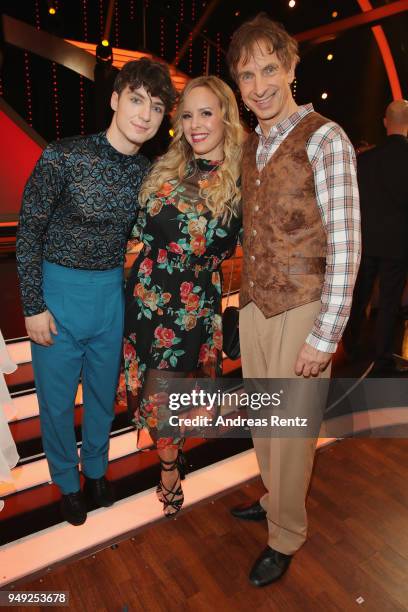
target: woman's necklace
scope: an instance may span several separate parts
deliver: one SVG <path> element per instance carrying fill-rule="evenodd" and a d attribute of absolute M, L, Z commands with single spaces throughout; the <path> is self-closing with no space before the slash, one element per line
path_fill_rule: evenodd
<path fill-rule="evenodd" d="M 203 182 L 207 182 L 209 178 L 212 174 L 216 172 L 219 167 L 220 164 L 216 164 L 208 170 L 202 170 L 198 167 L 198 163 L 196 161 L 194 164 L 195 168 L 193 173 L 191 176 L 198 174 L 198 181 L 199 183 Z M 223 159 L 222 161 L 219 163 L 222 163 Z"/>

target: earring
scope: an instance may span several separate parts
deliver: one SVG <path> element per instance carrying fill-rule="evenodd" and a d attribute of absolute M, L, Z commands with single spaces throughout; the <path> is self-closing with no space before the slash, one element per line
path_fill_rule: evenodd
<path fill-rule="evenodd" d="M 246 111 L 250 112 L 250 108 L 244 103 L 244 107 Z"/>

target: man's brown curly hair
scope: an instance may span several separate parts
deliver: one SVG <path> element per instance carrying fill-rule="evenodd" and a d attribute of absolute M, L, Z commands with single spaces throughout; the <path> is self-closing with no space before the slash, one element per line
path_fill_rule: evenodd
<path fill-rule="evenodd" d="M 298 50 L 298 43 L 293 37 L 289 35 L 281 24 L 270 19 L 266 13 L 260 13 L 256 17 L 249 21 L 243 23 L 234 33 L 231 40 L 227 54 L 227 62 L 232 77 L 237 83 L 237 66 L 241 58 L 246 62 L 252 56 L 255 46 L 261 42 L 265 42 L 270 53 L 275 53 L 285 69 L 289 71 L 293 63 L 296 65 L 299 61 Z"/>

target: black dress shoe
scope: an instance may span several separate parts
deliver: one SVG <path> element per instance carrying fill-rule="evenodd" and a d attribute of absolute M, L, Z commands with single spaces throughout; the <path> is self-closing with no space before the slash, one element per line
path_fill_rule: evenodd
<path fill-rule="evenodd" d="M 85 477 L 84 491 L 88 497 L 90 497 L 93 501 L 98 507 L 109 507 L 114 504 L 115 500 L 111 484 L 103 475 L 101 478 L 95 479 Z"/>
<path fill-rule="evenodd" d="M 267 546 L 256 561 L 250 573 L 249 578 L 250 582 L 255 586 L 259 587 L 268 585 L 278 580 L 285 573 L 289 566 L 293 555 L 287 555 L 279 552 Z"/>
<path fill-rule="evenodd" d="M 236 507 L 231 509 L 231 513 L 234 517 L 245 520 L 258 521 L 262 520 L 266 518 L 266 511 L 262 507 L 259 501 L 254 502 L 242 504 Z"/>
<path fill-rule="evenodd" d="M 86 504 L 82 492 L 79 490 L 78 492 L 62 495 L 62 497 L 60 505 L 63 518 L 72 525 L 78 526 L 82 524 L 86 521 L 87 515 Z"/>

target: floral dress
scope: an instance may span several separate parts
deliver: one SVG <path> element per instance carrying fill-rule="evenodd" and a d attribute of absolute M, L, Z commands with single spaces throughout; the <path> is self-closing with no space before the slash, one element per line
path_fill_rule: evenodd
<path fill-rule="evenodd" d="M 223 224 L 222 219 L 213 218 L 199 192 L 214 175 L 219 163 L 200 159 L 188 165 L 185 179 L 181 182 L 175 179 L 165 183 L 159 192 L 151 196 L 141 211 L 132 235 L 143 242 L 143 247 L 131 271 L 126 288 L 125 334 L 124 345 L 124 372 L 128 409 L 137 428 L 147 428 L 158 447 L 178 444 L 181 440 L 168 432 L 168 415 L 167 396 L 163 389 L 163 380 L 174 377 L 185 377 L 198 370 L 208 376 L 215 377 L 221 375 L 222 343 L 221 294 L 221 263 L 234 253 L 241 224 L 241 217 L 233 217 L 228 224 Z"/>

